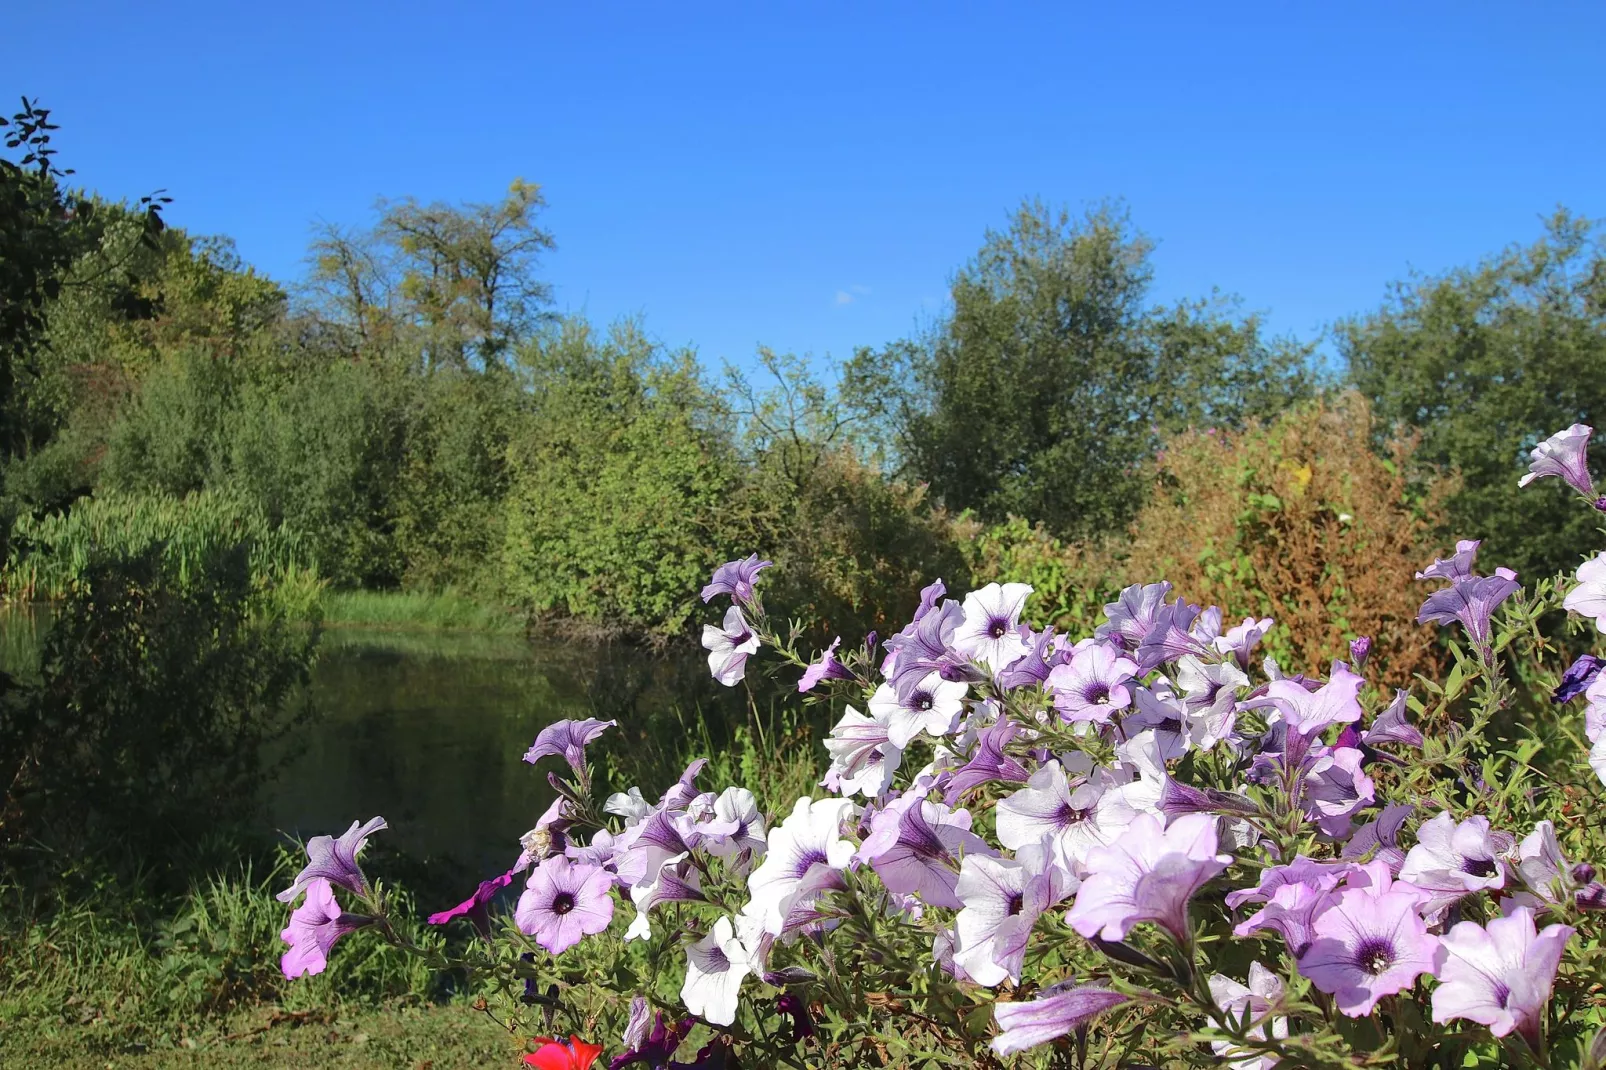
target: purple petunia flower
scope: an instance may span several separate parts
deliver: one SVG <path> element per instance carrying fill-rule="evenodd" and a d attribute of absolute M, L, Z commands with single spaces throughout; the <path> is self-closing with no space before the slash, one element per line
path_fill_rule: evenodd
<path fill-rule="evenodd" d="M 853 675 L 842 664 L 835 654 L 842 640 L 837 636 L 816 661 L 810 664 L 805 670 L 796 688 L 801 694 L 811 690 L 821 682 L 828 679 L 852 679 Z"/>
<path fill-rule="evenodd" d="M 579 778 L 586 776 L 585 747 L 617 722 L 613 720 L 604 721 L 587 718 L 559 720 L 543 728 L 523 757 L 525 762 L 533 765 L 546 755 L 562 757 Z"/>
<path fill-rule="evenodd" d="M 1005 691 L 1044 683 L 1055 666 L 1063 663 L 1066 655 L 1065 644 L 1057 641 L 1055 630 L 1051 625 L 1040 632 L 1029 633 L 1027 637 L 1028 649 L 1025 655 L 997 674 L 998 686 Z"/>
<path fill-rule="evenodd" d="M 955 917 L 953 952 L 955 965 L 977 983 L 993 988 L 1007 979 L 1020 983 L 1028 938 L 1039 916 L 1067 894 L 1071 882 L 1068 875 L 1051 863 L 1041 851 L 1028 859 L 1013 860 L 972 853 L 963 858 L 955 891 L 963 907 Z"/>
<path fill-rule="evenodd" d="M 1455 579 L 1450 586 L 1434 592 L 1422 603 L 1417 618 L 1418 623 L 1435 623 L 1445 626 L 1458 621 L 1485 660 L 1492 656 L 1491 617 L 1494 610 L 1520 588 L 1515 571 L 1505 568 L 1497 568 L 1492 576 L 1466 576 Z"/>
<path fill-rule="evenodd" d="M 599 867 L 572 863 L 566 856 L 558 855 L 545 860 L 533 871 L 516 907 L 514 917 L 520 931 L 532 937 L 551 954 L 557 955 L 579 943 L 584 936 L 599 933 L 608 927 L 614 912 L 614 902 L 610 893 L 614 877 Z"/>
<path fill-rule="evenodd" d="M 889 738 L 894 746 L 905 749 L 922 732 L 935 737 L 947 736 L 954 731 L 964 711 L 964 699 L 969 687 L 965 683 L 945 680 L 939 672 L 933 670 L 901 690 L 890 684 L 882 684 L 871 697 L 869 704 L 870 713 L 878 720 L 886 724 Z"/>
<path fill-rule="evenodd" d="M 1291 954 L 1297 958 L 1314 942 L 1314 917 L 1330 904 L 1332 884 L 1323 880 L 1290 882 L 1275 887 L 1259 910 L 1234 928 L 1234 935 L 1244 938 L 1257 931 L 1268 930 L 1278 932 L 1283 938 Z"/>
<path fill-rule="evenodd" d="M 472 896 L 456 906 L 428 916 L 427 923 L 431 925 L 444 925 L 458 917 L 466 917 L 482 937 L 489 938 L 490 932 L 488 906 L 501 890 L 511 884 L 517 870 L 514 869 L 480 884 Z"/>
<path fill-rule="evenodd" d="M 624 1044 L 626 1051 L 609 1062 L 607 1070 L 620 1070 L 638 1064 L 645 1064 L 648 1070 L 661 1070 L 666 1067 L 696 1023 L 695 1018 L 686 1018 L 676 1022 L 667 1021 L 662 1011 L 656 1012 L 654 1023 L 649 1033 L 646 1027 L 647 1002 L 639 996 L 641 1009 L 640 1027 L 627 1030 Z M 636 1004 L 632 1004 L 632 1023 L 634 1026 Z"/>
<path fill-rule="evenodd" d="M 1369 636 L 1360 636 L 1350 641 L 1351 660 L 1357 670 L 1362 669 L 1369 656 L 1373 646 L 1373 639 Z"/>
<path fill-rule="evenodd" d="M 926 801 L 911 792 L 888 805 L 871 820 L 871 831 L 859 847 L 858 858 L 870 864 L 890 892 L 917 896 L 928 905 L 959 910 L 963 905 L 955 892 L 961 858 L 973 854 L 996 854 L 992 847 L 970 831 L 971 815 L 966 809 L 951 810 L 943 804 Z"/>
<path fill-rule="evenodd" d="M 372 923 L 374 919 L 363 916 L 344 914 L 335 899 L 330 881 L 322 877 L 312 877 L 305 883 L 306 899 L 291 915 L 288 926 L 279 935 L 291 948 L 281 957 L 281 970 L 286 977 L 293 979 L 304 975 L 321 973 L 326 968 L 328 955 L 335 943 L 348 933 Z"/>
<path fill-rule="evenodd" d="M 1482 540 L 1461 540 L 1457 542 L 1456 551 L 1451 557 L 1435 560 L 1430 566 L 1414 574 L 1416 580 L 1439 579 L 1454 580 L 1472 576 L 1477 553 Z"/>
<path fill-rule="evenodd" d="M 1247 670 L 1253 650 L 1276 623 L 1274 618 L 1254 618 L 1246 617 L 1239 625 L 1235 626 L 1214 641 L 1215 649 L 1223 655 L 1231 657 L 1240 669 Z"/>
<path fill-rule="evenodd" d="M 1107 940 L 1122 941 L 1133 926 L 1142 922 L 1156 922 L 1182 944 L 1190 938 L 1187 914 L 1188 901 L 1200 887 L 1227 868 L 1232 857 L 1217 853 L 1217 817 L 1192 813 L 1176 819 L 1167 827 L 1151 814 L 1139 813 L 1123 835 L 1111 845 L 1090 850 L 1086 862 L 1088 873 L 1065 920 L 1081 935 L 1091 938 L 1096 934 Z"/>
<path fill-rule="evenodd" d="M 901 694 L 916 686 L 932 672 L 940 672 L 945 680 L 963 680 L 970 674 L 964 656 L 954 649 L 954 637 L 964 618 L 964 612 L 959 603 L 948 600 L 933 608 L 888 642 L 891 652 L 881 668 L 891 685 Z"/>
<path fill-rule="evenodd" d="M 1579 566 L 1576 572 L 1577 585 L 1565 596 L 1563 604 L 1565 609 L 1595 619 L 1597 630 L 1606 633 L 1606 552 L 1602 552 Z"/>
<path fill-rule="evenodd" d="M 1505 887 L 1507 865 L 1505 858 L 1515 846 L 1515 838 L 1509 833 L 1492 830 L 1486 817 L 1475 815 L 1459 823 L 1446 811 L 1421 826 L 1417 833 L 1418 843 L 1410 850 L 1400 871 L 1400 878 L 1430 893 L 1431 898 L 1422 912 L 1431 917 L 1455 901 L 1473 892 Z"/>
<path fill-rule="evenodd" d="M 1131 997 L 1105 988 L 1089 985 L 1080 987 L 1057 986 L 1042 990 L 1033 1000 L 1018 1002 L 999 1002 L 994 1005 L 995 1017 L 1002 1032 L 989 1045 L 995 1054 L 1004 1056 L 1044 1044 L 1069 1034 L 1098 1015 L 1130 1001 Z"/>
<path fill-rule="evenodd" d="M 702 646 L 709 651 L 708 662 L 714 678 L 726 686 L 733 686 L 744 678 L 747 658 L 758 650 L 760 641 L 749 625 L 739 606 L 733 605 L 727 610 L 722 627 L 704 625 Z"/>
<path fill-rule="evenodd" d="M 1189 655 L 1200 657 L 1210 657 L 1212 647 L 1193 633 L 1194 624 L 1202 611 L 1200 607 L 1180 598 L 1174 603 L 1162 606 L 1156 614 L 1152 626 L 1132 655 L 1143 675 L 1163 663 Z"/>
<path fill-rule="evenodd" d="M 879 711 L 872 705 L 873 716 L 866 716 L 849 705 L 824 742 L 832 761 L 821 784 L 829 790 L 845 795 L 860 794 L 868 798 L 877 798 L 886 793 L 891 786 L 893 775 L 901 763 L 903 749 L 890 741 L 890 729 L 884 711 Z"/>
<path fill-rule="evenodd" d="M 1169 582 L 1163 581 L 1154 584 L 1129 586 L 1121 591 L 1116 602 L 1106 604 L 1103 608 L 1107 620 L 1095 628 L 1095 638 L 1104 641 L 1114 641 L 1130 653 L 1136 651 L 1155 624 L 1172 586 Z"/>
<path fill-rule="evenodd" d="M 1048 674 L 1047 683 L 1053 694 L 1054 707 L 1066 722 L 1088 721 L 1100 724 L 1108 723 L 1111 717 L 1131 704 L 1131 692 L 1128 686 L 1138 674 L 1138 666 L 1134 661 L 1118 654 L 1105 644 L 1095 642 L 1080 647 L 1072 655 L 1069 663 L 1057 666 Z"/>
<path fill-rule="evenodd" d="M 1410 804 L 1391 804 L 1384 807 L 1376 819 L 1357 828 L 1346 841 L 1340 852 L 1341 859 L 1361 861 L 1370 853 L 1372 860 L 1384 862 L 1392 874 L 1398 874 L 1405 863 L 1406 852 L 1398 846 L 1398 834 L 1405 820 L 1415 810 Z"/>
<path fill-rule="evenodd" d="M 1247 986 L 1221 974 L 1212 975 L 1208 982 L 1212 998 L 1217 1007 L 1236 1021 L 1249 1023 L 1247 1038 L 1266 1040 L 1268 1024 L 1273 1039 L 1285 1039 L 1288 1035 L 1288 1020 L 1284 1017 L 1270 1018 L 1273 1007 L 1283 999 L 1284 987 L 1281 978 L 1255 960 L 1249 967 Z M 1270 1070 L 1280 1061 L 1276 1055 L 1263 1053 L 1253 1048 L 1245 1048 L 1232 1041 L 1212 1041 L 1212 1052 L 1233 1070 Z M 1208 1022 L 1213 1027 L 1221 1027 L 1213 1017 Z"/>
<path fill-rule="evenodd" d="M 614 842 L 614 862 L 620 884 L 627 889 L 654 879 L 659 869 L 671 858 L 687 854 L 700 844 L 700 836 L 692 823 L 683 819 L 684 815 L 674 811 L 656 810 L 643 821 L 622 831 Z"/>
<path fill-rule="evenodd" d="M 963 606 L 963 621 L 956 629 L 953 636 L 953 647 L 956 651 L 984 664 L 996 674 L 1028 653 L 1028 645 L 1019 632 L 1020 617 L 1026 600 L 1034 590 L 1030 585 L 1022 583 L 993 583 L 966 595 Z"/>
<path fill-rule="evenodd" d="M 694 814 L 696 831 L 702 836 L 701 848 L 717 856 L 729 858 L 746 854 L 750 857 L 763 854 L 766 849 L 767 828 L 753 792 L 735 786 L 727 788 L 714 798 L 707 810 Z"/>
<path fill-rule="evenodd" d="M 1380 743 L 1389 742 L 1420 748 L 1424 742 L 1421 732 L 1406 721 L 1409 693 L 1407 689 L 1398 689 L 1391 704 L 1377 716 L 1366 730 L 1360 733 L 1360 741 L 1370 748 Z"/>
<path fill-rule="evenodd" d="M 746 558 L 727 562 L 717 567 L 712 575 L 710 583 L 701 590 L 701 599 L 705 604 L 721 594 L 730 595 L 735 603 L 742 605 L 752 605 L 755 600 L 754 586 L 759 572 L 771 566 L 773 562 L 761 561 L 755 552 Z"/>
<path fill-rule="evenodd" d="M 843 836 L 843 827 L 858 817 L 858 808 L 846 799 L 810 799 L 806 797 L 798 799 L 790 815 L 779 825 L 770 829 L 765 861 L 747 877 L 750 902 L 746 909 L 761 919 L 765 931 L 778 937 L 783 932 L 789 912 L 796 906 L 810 901 L 826 888 L 843 886 L 840 873 L 850 865 L 857 848 Z"/>
<path fill-rule="evenodd" d="M 1092 769 L 1089 776 L 1071 780 L 1061 762 L 1049 760 L 1033 773 L 1025 786 L 998 802 L 995 812 L 998 841 L 1015 852 L 1046 840 L 1058 856 L 1071 863 L 1082 864 L 1093 849 L 1106 845 L 1133 817 L 1132 807 L 1119 805 L 1121 791 L 1110 771 L 1102 767 Z"/>
<path fill-rule="evenodd" d="M 315 878 L 322 878 L 365 898 L 369 895 L 369 886 L 356 860 L 368 837 L 378 831 L 389 827 L 383 817 L 376 817 L 362 825 L 355 821 L 338 839 L 325 835 L 315 836 L 306 843 L 309 862 L 298 874 L 289 888 L 279 893 L 276 898 L 282 902 L 292 902 Z"/>
<path fill-rule="evenodd" d="M 689 853 L 667 858 L 648 879 L 634 884 L 630 889 L 630 896 L 637 914 L 626 932 L 626 941 L 651 938 L 649 914 L 659 904 L 670 902 L 702 902 L 707 900 L 703 894 L 699 872 L 690 860 Z"/>
<path fill-rule="evenodd" d="M 1030 774 L 1020 762 L 1006 753 L 1006 746 L 1023 730 L 1019 723 L 1007 717 L 1001 717 L 979 732 L 975 746 L 966 764 L 953 772 L 947 782 L 944 798 L 946 803 L 951 806 L 967 791 L 982 784 L 997 780 L 1019 783 L 1027 782 Z"/>
<path fill-rule="evenodd" d="M 754 963 L 751 950 L 734 930 L 730 918 L 721 916 L 703 939 L 687 947 L 688 970 L 681 992 L 682 1001 L 688 1009 L 713 1025 L 728 1026 L 735 1022 L 740 988 L 745 977 L 753 971 Z"/>
<path fill-rule="evenodd" d="M 1418 910 L 1420 894 L 1408 885 L 1387 884 L 1385 869 L 1378 883 L 1370 887 L 1351 887 L 1334 893 L 1330 905 L 1316 915 L 1312 927 L 1314 940 L 1298 958 L 1298 970 L 1320 990 L 1334 996 L 1338 1008 L 1349 1017 L 1368 1015 L 1380 998 L 1409 989 L 1422 974 L 1435 974 L 1440 954 L 1438 939 L 1428 934 Z"/>
<path fill-rule="evenodd" d="M 1559 477 L 1586 499 L 1594 499 L 1596 495 L 1587 464 L 1587 449 L 1592 430 L 1588 424 L 1576 423 L 1566 429 L 1555 433 L 1532 450 L 1529 471 L 1519 479 L 1519 487 L 1525 487 L 1536 479 L 1551 476 Z"/>
<path fill-rule="evenodd" d="M 1347 832 L 1350 825 L 1350 816 L 1375 801 L 1375 785 L 1362 769 L 1364 754 L 1356 748 L 1338 746 L 1313 752 L 1313 760 L 1303 778 L 1305 811 L 1307 818 L 1315 821 L 1325 834 L 1337 837 Z"/>
<path fill-rule="evenodd" d="M 1593 655 L 1583 654 L 1568 667 L 1560 683 L 1552 695 L 1552 703 L 1561 704 L 1569 701 L 1587 690 L 1600 673 L 1603 663 L 1601 659 Z"/>
<path fill-rule="evenodd" d="M 1244 702 L 1246 708 L 1269 707 L 1276 711 L 1291 733 L 1305 739 L 1311 738 L 1331 724 L 1357 722 L 1363 713 L 1357 697 L 1364 682 L 1361 677 L 1351 672 L 1342 661 L 1334 661 L 1328 683 L 1312 692 L 1301 683 L 1291 679 L 1274 680 L 1265 685 L 1265 696 Z"/>
<path fill-rule="evenodd" d="M 1574 868 L 1562 852 L 1552 822 L 1544 820 L 1537 823 L 1535 830 L 1518 844 L 1515 869 L 1527 892 L 1517 893 L 1515 898 L 1539 909 L 1563 902 L 1578 885 L 1591 879 L 1594 875 L 1586 869 L 1580 879 L 1574 875 Z"/>
<path fill-rule="evenodd" d="M 1462 1018 L 1486 1025 L 1497 1038 L 1515 1031 L 1536 1053 L 1541 1047 L 1544 1015 L 1565 945 L 1576 930 L 1566 925 L 1552 925 L 1538 932 L 1533 911 L 1520 905 L 1503 917 L 1491 919 L 1485 928 L 1469 921 L 1459 922 L 1441 939 L 1445 956 L 1438 975 L 1440 982 L 1432 994 L 1432 1018 L 1436 1024 Z"/>

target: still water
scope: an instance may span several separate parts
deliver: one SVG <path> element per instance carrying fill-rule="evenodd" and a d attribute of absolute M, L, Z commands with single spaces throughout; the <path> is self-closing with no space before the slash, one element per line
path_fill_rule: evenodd
<path fill-rule="evenodd" d="M 664 787 L 678 772 L 677 760 L 701 733 L 701 719 L 740 716 L 731 694 L 711 683 L 706 664 L 692 651 L 666 658 L 627 646 L 529 642 L 521 637 L 449 635 L 329 629 L 322 636 L 309 687 L 311 719 L 268 755 L 272 772 L 263 801 L 265 821 L 292 838 L 341 832 L 354 820 L 383 815 L 389 823 L 385 841 L 419 858 L 460 864 L 482 874 L 507 865 L 517 853 L 517 840 L 553 798 L 545 774 L 553 759 L 535 768 L 520 760 L 540 729 L 556 719 L 591 716 L 620 722 L 594 749 L 620 772 Z M 25 673 L 36 661 L 43 620 L 9 611 L 0 618 L 0 667 Z"/>

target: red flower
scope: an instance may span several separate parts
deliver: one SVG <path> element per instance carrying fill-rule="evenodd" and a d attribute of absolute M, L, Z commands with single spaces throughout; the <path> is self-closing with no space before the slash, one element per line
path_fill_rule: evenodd
<path fill-rule="evenodd" d="M 545 1037 L 534 1038 L 534 1043 L 541 1045 L 536 1051 L 524 1056 L 524 1063 L 539 1070 L 587 1070 L 603 1052 L 603 1047 L 584 1042 L 576 1035 L 572 1035 L 567 1042 Z"/>

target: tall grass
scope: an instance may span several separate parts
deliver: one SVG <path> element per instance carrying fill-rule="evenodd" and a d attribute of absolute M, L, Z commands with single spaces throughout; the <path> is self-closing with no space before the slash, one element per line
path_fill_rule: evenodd
<path fill-rule="evenodd" d="M 448 587 L 441 591 L 372 591 L 360 590 L 324 591 L 320 599 L 322 622 L 327 627 L 354 627 L 401 631 L 454 631 L 517 635 L 525 630 L 525 617 L 516 610 L 474 598 L 455 588 Z"/>

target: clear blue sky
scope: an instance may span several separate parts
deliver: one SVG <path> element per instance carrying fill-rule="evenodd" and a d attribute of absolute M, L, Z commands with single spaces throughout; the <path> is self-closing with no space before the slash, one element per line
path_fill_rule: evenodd
<path fill-rule="evenodd" d="M 1389 280 L 1470 262 L 1515 240 L 1531 240 L 1556 204 L 1606 217 L 1606 6 L 1598 4 L 797 4 L 286 3 L 215 3 L 16 5 L 8 14 L 0 92 L 37 94 L 61 122 L 60 156 L 90 186 L 119 197 L 165 187 L 175 199 L 168 218 L 196 232 L 230 234 L 247 260 L 279 279 L 298 276 L 311 220 L 363 223 L 376 196 L 494 201 L 516 175 L 543 184 L 558 248 L 545 263 L 562 309 L 604 320 L 637 312 L 665 343 L 697 345 L 705 361 L 747 360 L 758 343 L 822 357 L 897 338 L 941 308 L 950 274 L 1024 196 L 1073 205 L 1124 197 L 1137 224 L 1158 241 L 1156 297 L 1168 299 L 1224 289 L 1265 313 L 1275 329 L 1312 339 L 1332 319 L 1376 306 Z"/>

